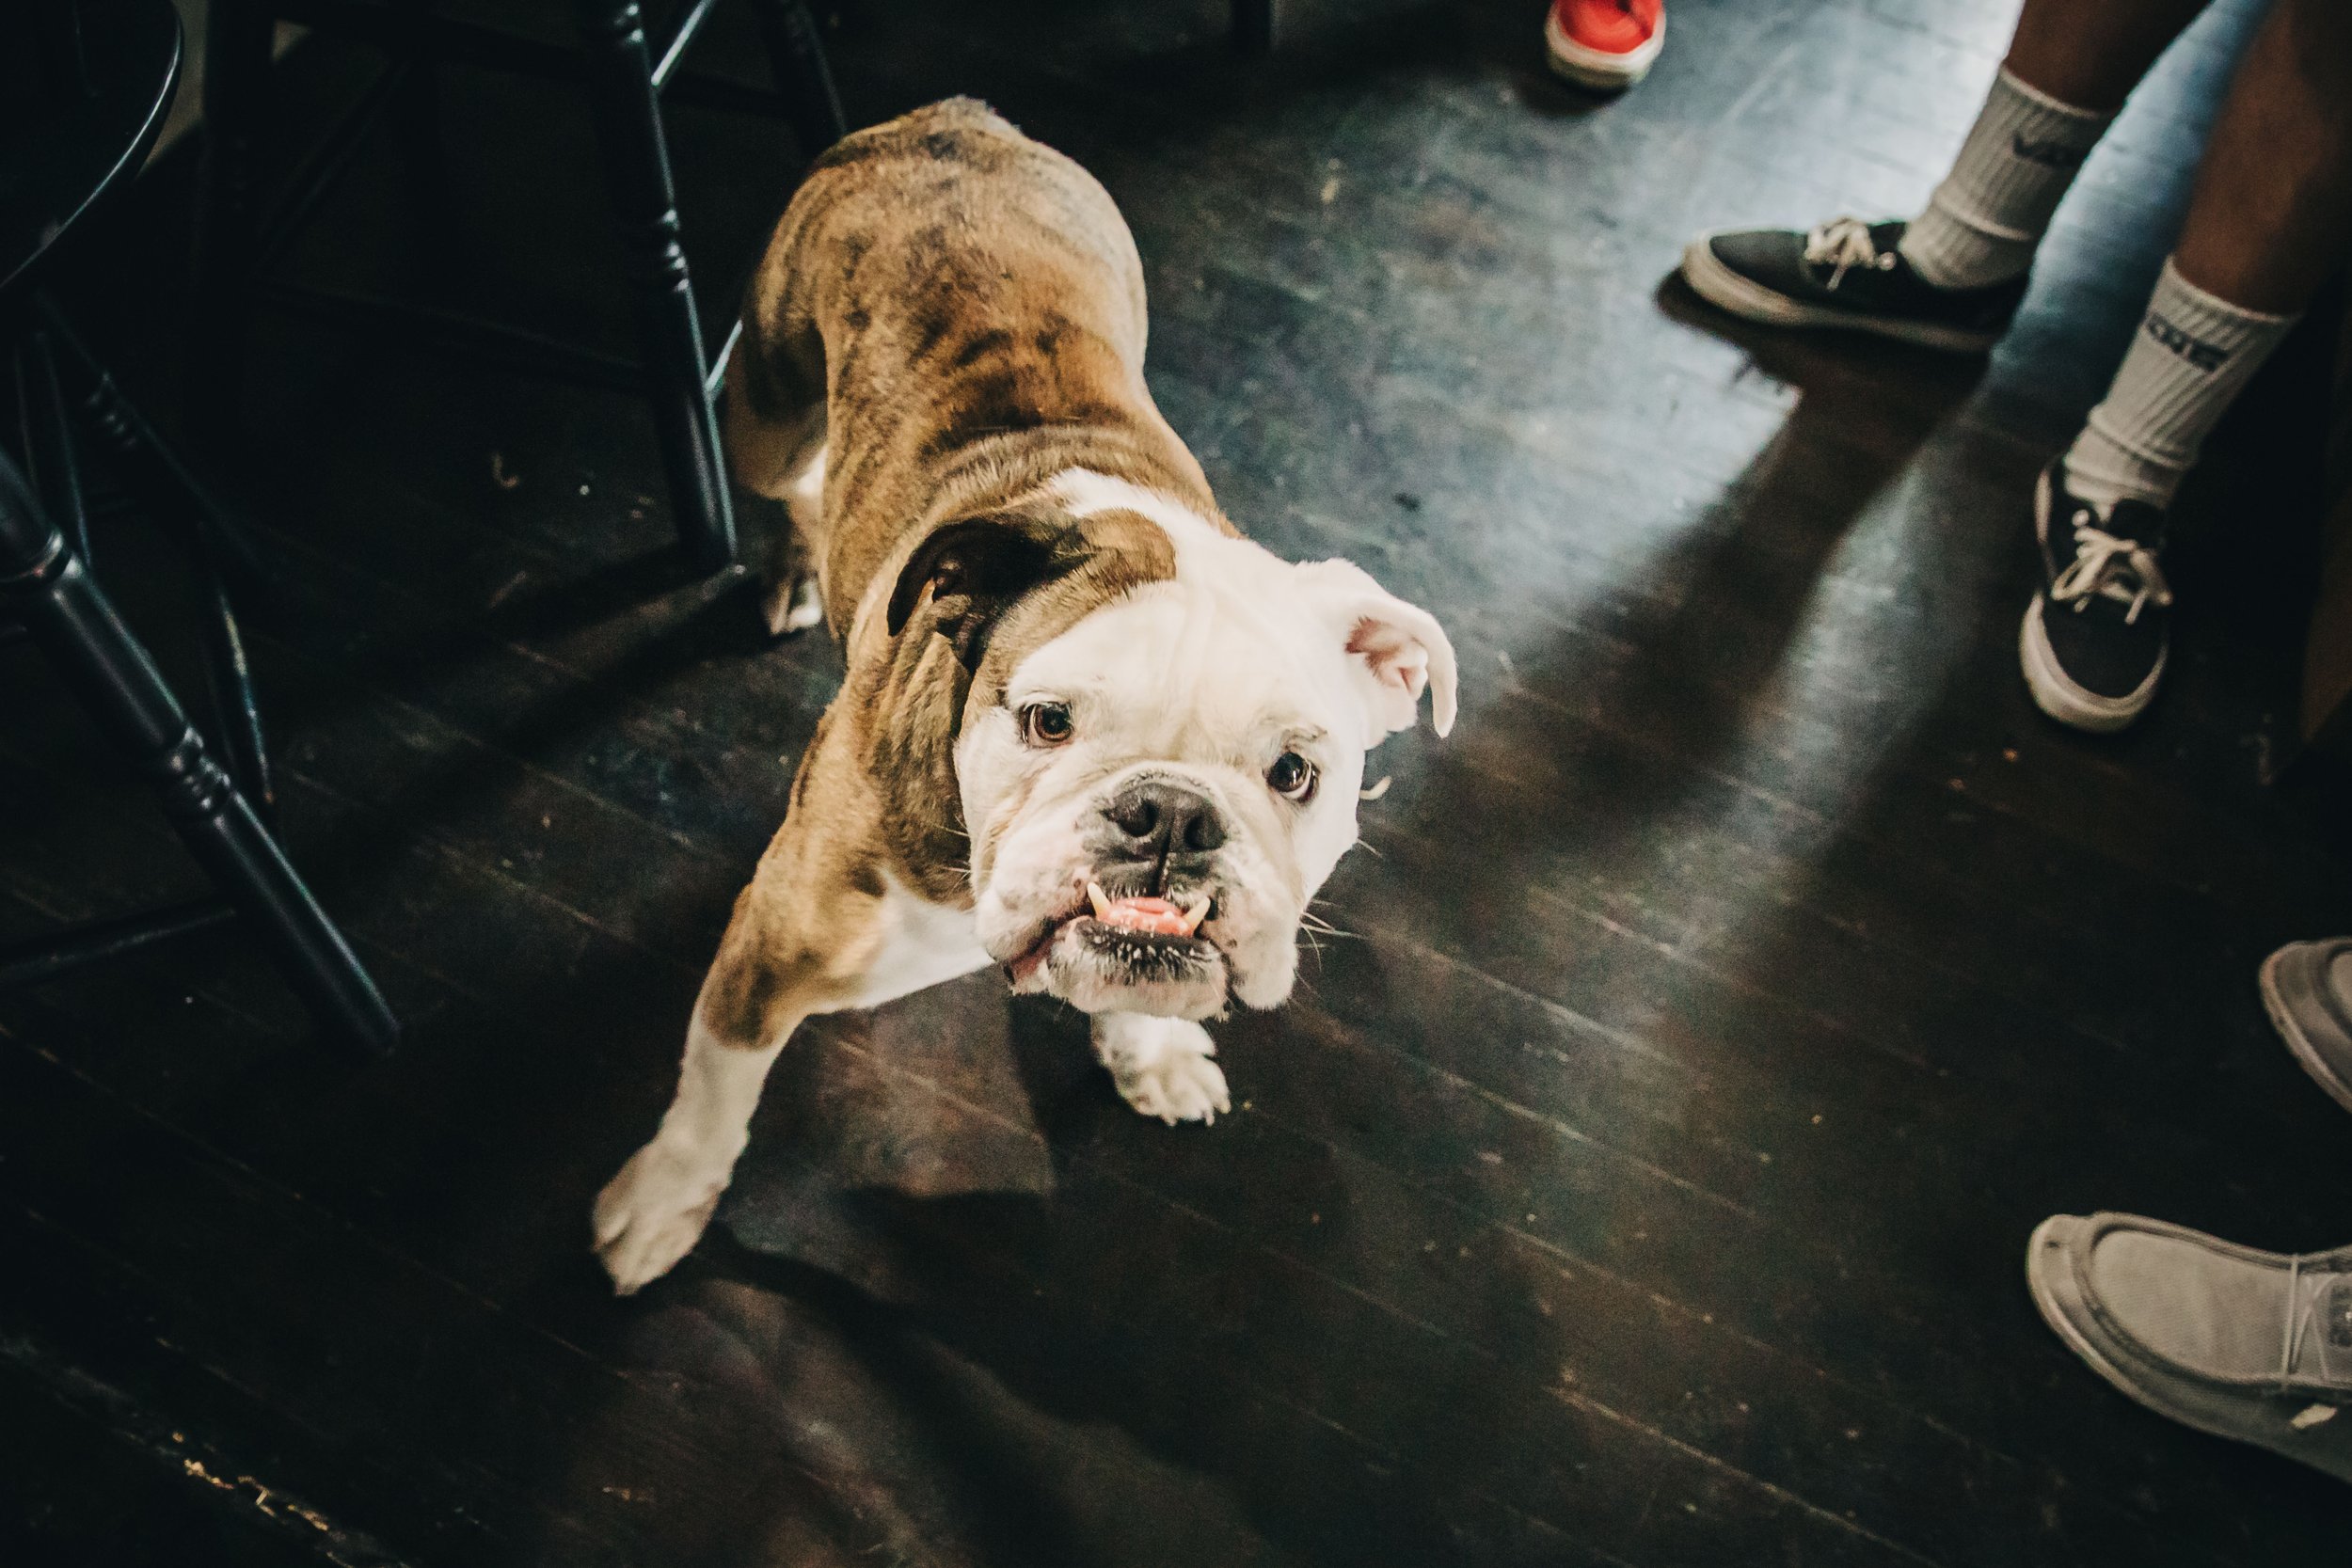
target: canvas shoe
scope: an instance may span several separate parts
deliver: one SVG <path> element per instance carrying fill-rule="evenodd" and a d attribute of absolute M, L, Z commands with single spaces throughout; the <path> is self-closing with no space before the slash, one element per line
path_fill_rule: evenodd
<path fill-rule="evenodd" d="M 2301 1256 L 2263 1252 L 2158 1220 L 2103 1212 L 2089 1216 L 2054 1216 L 2038 1227 L 2028 1245 L 2027 1286 L 2047 1324 L 2090 1367 L 2135 1402 L 2200 1431 L 2264 1447 L 2347 1481 L 2352 1476 L 2352 1248 Z"/>
<path fill-rule="evenodd" d="M 1987 348 L 2005 331 L 2026 287 L 2024 276 L 1979 289 L 1940 289 L 1920 279 L 1897 248 L 1907 224 L 1899 220 L 1872 223 L 1842 216 L 1807 231 L 1789 230 L 1720 230 L 1699 235 L 1685 249 L 1680 270 L 1686 281 L 1702 298 L 1734 314 L 1764 325 L 1860 331 L 1940 350 L 1974 353 Z"/>
<path fill-rule="evenodd" d="M 2291 943 L 2270 956 L 2260 972 L 2259 988 L 2268 1015 L 2297 1061 L 2332 1098 L 2352 1111 L 2352 937 L 2326 941 Z"/>
<path fill-rule="evenodd" d="M 2020 663 L 2036 704 L 2049 716 L 2077 729 L 2099 733 L 2118 731 L 2133 721 L 2153 699 L 2168 660 L 2171 594 L 2161 567 L 2166 514 L 2153 505 L 2126 499 L 2105 510 L 2069 493 L 2062 458 L 2045 467 L 2035 486 L 2035 529 L 2044 584 L 2027 610 L 2020 633 Z"/>

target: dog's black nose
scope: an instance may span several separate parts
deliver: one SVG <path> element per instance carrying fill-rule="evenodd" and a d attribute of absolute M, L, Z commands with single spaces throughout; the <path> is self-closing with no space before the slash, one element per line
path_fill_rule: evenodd
<path fill-rule="evenodd" d="M 1226 830 L 1216 807 L 1200 794 L 1169 782 L 1153 780 L 1131 784 L 1103 808 L 1103 814 L 1122 837 L 1121 851 L 1134 859 L 1163 863 L 1211 853 L 1225 843 Z"/>

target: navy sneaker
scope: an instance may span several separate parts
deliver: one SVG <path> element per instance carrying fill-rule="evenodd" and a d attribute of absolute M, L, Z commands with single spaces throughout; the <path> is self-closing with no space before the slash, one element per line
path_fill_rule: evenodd
<path fill-rule="evenodd" d="M 2021 632 L 2020 659 L 2032 695 L 2043 713 L 2076 729 L 2106 734 L 2127 726 L 2152 701 L 2167 661 L 2171 594 L 2161 567 L 2166 513 L 2153 504 L 2125 499 L 2105 511 L 2069 492 L 2062 460 L 2052 460 L 2037 481 L 2034 516 L 2045 583 L 2026 612 Z"/>
<path fill-rule="evenodd" d="M 1697 294 L 1731 313 L 1766 325 L 1856 330 L 1951 352 L 1982 352 L 2005 331 L 2026 289 L 2026 277 L 1965 291 L 1937 288 L 1921 279 L 1897 249 L 1907 225 L 1900 220 L 1874 224 L 1841 216 L 1806 232 L 1788 230 L 1724 230 L 1701 235 L 1687 246 L 1680 267 L 1684 278 Z"/>

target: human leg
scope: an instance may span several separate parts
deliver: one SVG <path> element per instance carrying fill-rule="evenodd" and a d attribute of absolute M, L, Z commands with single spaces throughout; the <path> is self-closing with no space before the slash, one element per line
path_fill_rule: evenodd
<path fill-rule="evenodd" d="M 1809 231 L 1765 230 L 1704 234 L 1686 250 L 1682 271 L 1695 293 L 1735 314 L 1773 325 L 1848 328 L 1956 352 L 1980 351 L 1999 337 L 2016 308 L 2034 252 L 2075 171 L 2130 89 L 2202 6 L 2205 0 L 2029 0 L 2000 71 L 1958 157 L 1919 217 L 1874 224 L 1838 217 Z"/>
<path fill-rule="evenodd" d="M 2093 731 L 2123 727 L 2152 701 L 2165 663 L 2172 590 L 2162 570 L 2167 509 L 2207 436 L 2352 243 L 2352 12 L 2335 0 L 2279 0 L 2249 46 L 2207 145 L 2179 245 L 2158 279 L 2140 325 L 2108 389 L 2060 462 L 2043 477 L 2036 510 L 2045 578 L 2021 628 L 2021 661 L 2037 704 L 2059 721 Z"/>

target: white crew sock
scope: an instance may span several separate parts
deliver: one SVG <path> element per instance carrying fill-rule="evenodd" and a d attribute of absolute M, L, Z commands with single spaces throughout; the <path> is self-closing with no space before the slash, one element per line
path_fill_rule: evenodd
<path fill-rule="evenodd" d="M 2297 317 L 2246 310 L 2188 283 L 2168 258 L 2152 295 L 2146 315 L 2103 401 L 2094 409 L 2066 456 L 2069 489 L 2103 509 L 2124 498 L 2166 507 L 2206 436 Z"/>
<path fill-rule="evenodd" d="M 2089 151 L 2114 116 L 2068 105 L 2021 81 L 2003 66 L 1953 166 L 1934 192 L 1925 212 L 1909 225 L 1898 249 L 1922 279 L 1941 289 L 1974 288 L 2001 282 L 2025 273 L 2058 203 Z"/>

